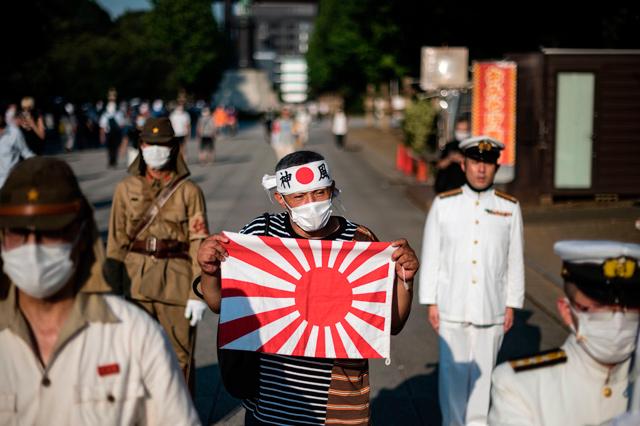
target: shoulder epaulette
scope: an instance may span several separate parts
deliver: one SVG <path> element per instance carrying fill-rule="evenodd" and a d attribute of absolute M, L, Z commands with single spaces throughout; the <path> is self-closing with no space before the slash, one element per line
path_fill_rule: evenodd
<path fill-rule="evenodd" d="M 442 199 L 458 195 L 463 193 L 462 188 L 458 188 L 456 189 L 455 189 L 443 192 L 438 195 L 438 197 Z"/>
<path fill-rule="evenodd" d="M 507 200 L 513 203 L 517 203 L 518 202 L 517 198 L 503 192 L 496 190 L 495 192 L 496 196 Z"/>
<path fill-rule="evenodd" d="M 541 352 L 535 355 L 516 359 L 509 361 L 510 365 L 516 373 L 520 372 L 544 367 L 564 363 L 567 361 L 567 356 L 564 350 L 557 348 Z"/>

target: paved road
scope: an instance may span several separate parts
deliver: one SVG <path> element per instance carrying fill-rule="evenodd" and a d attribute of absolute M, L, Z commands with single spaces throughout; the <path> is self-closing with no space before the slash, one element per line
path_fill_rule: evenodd
<path fill-rule="evenodd" d="M 385 159 L 368 148 L 367 141 L 350 141 L 349 150 L 337 151 L 328 128 L 326 124 L 313 126 L 308 147 L 326 155 L 341 193 L 338 213 L 372 228 L 383 241 L 405 236 L 419 253 L 425 214 L 406 198 L 404 187 L 385 170 Z M 382 361 L 372 361 L 371 369 L 373 422 L 384 425 L 403 424 L 439 424 L 440 416 L 437 401 L 437 335 L 427 326 L 424 308 L 414 302 L 413 312 L 402 334 L 392 338 L 391 366 L 386 367 Z M 207 200 L 208 217 L 211 231 L 237 230 L 254 217 L 266 211 L 276 211 L 280 208 L 271 203 L 260 184 L 262 175 L 273 171 L 275 156 L 265 142 L 261 125 L 243 129 L 235 138 L 216 142 L 217 161 L 215 165 L 204 167 L 197 164 L 195 144 L 189 146 L 188 157 L 193 180 L 201 186 Z M 216 361 L 215 340 L 216 316 L 208 312 L 199 328 L 196 353 L 197 379 L 196 405 L 205 424 L 242 424 L 242 412 L 237 401 L 230 397 L 220 385 Z M 528 300 L 524 309 L 517 314 L 515 328 L 506 336 L 501 357 L 519 355 L 560 345 L 567 333 L 556 320 Z M 124 165 L 116 170 L 106 170 L 106 151 L 92 151 L 74 154 L 63 155 L 78 174 L 83 189 L 96 208 L 96 215 L 101 231 L 105 234 L 113 189 L 117 181 L 125 177 Z M 528 276 L 546 286 L 545 276 L 534 276 L 535 271 L 528 270 Z"/>

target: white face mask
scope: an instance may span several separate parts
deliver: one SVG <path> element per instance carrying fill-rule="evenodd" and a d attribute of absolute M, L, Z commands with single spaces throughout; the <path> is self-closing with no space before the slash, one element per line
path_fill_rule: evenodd
<path fill-rule="evenodd" d="M 462 141 L 469 138 L 470 136 L 469 132 L 463 131 L 454 131 L 454 135 L 456 140 L 458 141 Z"/>
<path fill-rule="evenodd" d="M 578 312 L 570 305 L 573 313 L 578 319 L 578 331 L 572 326 L 578 342 L 592 358 L 603 364 L 616 364 L 624 361 L 631 356 L 636 346 L 636 339 L 640 322 L 640 314 L 636 312 L 598 312 L 594 313 Z"/>
<path fill-rule="evenodd" d="M 290 210 L 292 219 L 299 227 L 308 232 L 314 232 L 324 227 L 328 222 L 333 212 L 331 208 L 333 200 L 329 199 L 328 200 L 304 204 L 304 205 L 292 208 L 285 203 Z"/>
<path fill-rule="evenodd" d="M 61 243 L 59 244 L 26 244 L 10 250 L 2 250 L 1 255 L 3 262 L 3 270 L 16 286 L 26 294 L 39 299 L 43 299 L 55 294 L 69 281 L 75 270 L 71 255 L 74 243 Z"/>
<path fill-rule="evenodd" d="M 150 167 L 154 169 L 160 169 L 167 164 L 170 158 L 171 154 L 171 148 L 163 146 L 157 145 L 150 145 L 142 148 L 142 152 L 143 158 L 146 164 Z"/>

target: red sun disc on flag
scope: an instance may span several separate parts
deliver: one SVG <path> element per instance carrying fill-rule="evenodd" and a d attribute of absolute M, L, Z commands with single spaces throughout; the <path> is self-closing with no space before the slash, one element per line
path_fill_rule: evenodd
<path fill-rule="evenodd" d="M 391 293 L 393 281 L 393 265 L 390 260 L 393 249 L 389 243 L 326 241 L 250 236 L 225 232 L 231 241 L 226 247 L 230 255 L 222 265 L 222 305 L 217 344 L 222 348 L 247 350 L 288 355 L 327 358 L 380 358 L 388 356 Z"/>
<path fill-rule="evenodd" d="M 312 170 L 308 167 L 300 167 L 296 172 L 296 180 L 302 184 L 308 184 L 312 182 L 314 177 L 314 174 Z"/>

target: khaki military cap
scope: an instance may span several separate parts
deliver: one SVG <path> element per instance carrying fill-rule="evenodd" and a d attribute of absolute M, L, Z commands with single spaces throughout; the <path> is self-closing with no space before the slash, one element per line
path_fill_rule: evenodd
<path fill-rule="evenodd" d="M 0 191 L 0 228 L 26 228 L 38 230 L 54 230 L 61 229 L 70 224 L 86 210 L 87 203 L 81 191 L 77 180 L 73 172 L 67 163 L 58 159 L 46 157 L 34 157 L 21 162 L 12 170 Z"/>
<path fill-rule="evenodd" d="M 165 117 L 160 118 L 149 118 L 145 123 L 140 135 L 142 142 L 152 144 L 167 144 L 171 142 L 175 135 L 174 130 L 169 119 Z"/>

